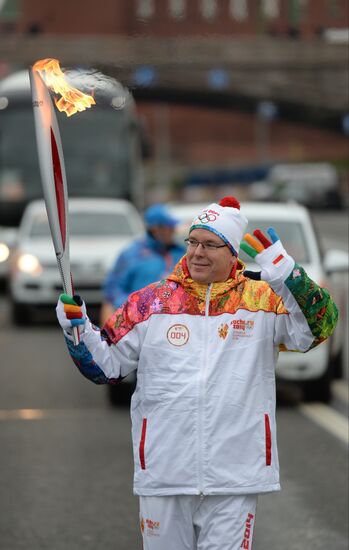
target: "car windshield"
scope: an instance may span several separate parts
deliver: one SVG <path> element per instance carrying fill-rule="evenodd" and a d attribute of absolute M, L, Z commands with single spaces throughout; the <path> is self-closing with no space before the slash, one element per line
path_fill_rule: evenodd
<path fill-rule="evenodd" d="M 104 236 L 117 237 L 132 236 L 135 234 L 126 215 L 122 213 L 106 213 L 102 212 L 74 212 L 70 214 L 69 225 L 70 223 L 70 235 L 74 237 L 84 237 L 88 236 L 93 237 Z M 46 214 L 37 214 L 33 219 L 29 235 L 32 238 L 50 237 L 50 232 Z"/>
<path fill-rule="evenodd" d="M 73 121 L 62 113 L 57 113 L 64 152 L 65 166 L 70 196 L 94 196 L 98 193 L 105 197 L 127 196 L 130 178 L 131 146 L 130 120 L 123 111 L 107 110 L 96 106 L 93 110 L 80 113 Z M 7 109 L 1 112 L 0 148 L 0 195 L 5 198 L 10 195 L 13 200 L 30 200 L 42 196 L 35 137 L 33 113 L 31 106 L 23 105 Z"/>

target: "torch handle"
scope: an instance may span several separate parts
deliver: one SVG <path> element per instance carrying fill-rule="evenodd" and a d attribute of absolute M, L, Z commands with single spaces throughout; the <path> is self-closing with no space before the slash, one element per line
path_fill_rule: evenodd
<path fill-rule="evenodd" d="M 80 342 L 80 338 L 79 334 L 78 327 L 73 327 L 73 335 L 74 345 L 77 346 Z"/>
<path fill-rule="evenodd" d="M 73 337 L 74 345 L 77 346 L 80 342 L 80 338 L 79 331 L 78 327 L 73 327 Z"/>
<path fill-rule="evenodd" d="M 63 289 L 65 293 L 71 296 L 74 294 L 73 289 L 73 285 L 72 276 L 70 270 L 70 263 L 68 259 L 64 255 L 61 259 L 57 254 L 57 262 L 62 282 Z M 78 327 L 73 327 L 73 335 L 74 345 L 77 346 L 80 342 L 80 336 Z"/>

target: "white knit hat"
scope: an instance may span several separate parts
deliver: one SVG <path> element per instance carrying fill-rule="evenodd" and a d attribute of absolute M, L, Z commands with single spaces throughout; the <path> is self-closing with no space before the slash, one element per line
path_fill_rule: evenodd
<path fill-rule="evenodd" d="M 239 201 L 233 197 L 225 197 L 220 200 L 219 204 L 213 203 L 202 210 L 202 211 L 193 221 L 190 228 L 189 233 L 194 229 L 206 229 L 214 233 L 222 239 L 229 247 L 234 255 L 237 256 L 242 238 L 245 232 L 248 222 L 247 218 L 241 213 Z"/>

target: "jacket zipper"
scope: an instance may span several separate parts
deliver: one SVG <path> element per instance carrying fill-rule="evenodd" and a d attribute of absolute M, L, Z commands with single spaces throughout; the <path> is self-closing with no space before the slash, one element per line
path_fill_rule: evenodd
<path fill-rule="evenodd" d="M 211 282 L 208 286 L 206 293 L 205 310 L 204 344 L 204 356 L 203 365 L 200 372 L 199 391 L 199 407 L 198 418 L 199 424 L 198 437 L 199 445 L 198 443 L 199 452 L 198 456 L 199 468 L 199 493 L 202 498 L 204 496 L 203 475 L 203 456 L 204 452 L 203 445 L 203 434 L 204 412 L 204 399 L 206 376 L 206 372 L 208 360 L 208 326 L 210 298 L 212 285 Z"/>

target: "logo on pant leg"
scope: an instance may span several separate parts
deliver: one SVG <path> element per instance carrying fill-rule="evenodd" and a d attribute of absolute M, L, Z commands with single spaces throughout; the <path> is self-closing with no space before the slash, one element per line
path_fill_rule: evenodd
<path fill-rule="evenodd" d="M 245 525 L 244 538 L 241 545 L 241 548 L 249 550 L 252 546 L 252 535 L 253 531 L 252 524 L 253 526 L 254 515 L 250 513 L 249 513 L 246 520 Z"/>
<path fill-rule="evenodd" d="M 160 523 L 161 522 L 152 520 L 152 519 L 140 517 L 140 527 L 142 534 L 142 535 L 149 536 L 160 536 L 159 531 L 160 527 Z"/>

